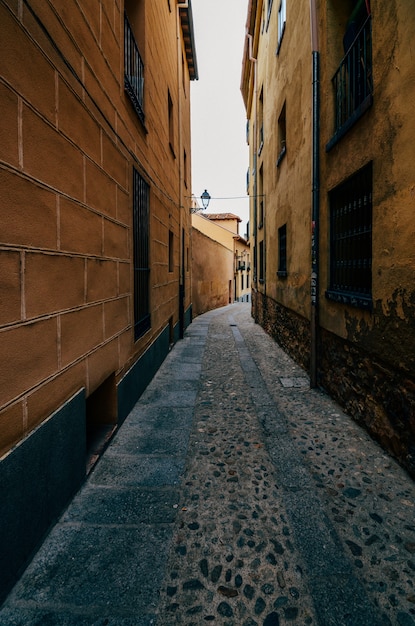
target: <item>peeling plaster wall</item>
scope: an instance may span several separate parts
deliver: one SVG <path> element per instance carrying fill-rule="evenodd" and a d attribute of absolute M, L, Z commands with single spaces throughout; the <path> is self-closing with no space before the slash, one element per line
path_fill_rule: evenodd
<path fill-rule="evenodd" d="M 373 67 L 374 95 L 373 105 L 329 153 L 323 149 L 331 135 L 333 126 L 332 103 L 326 98 L 322 99 L 321 132 L 322 150 L 320 322 L 323 328 L 321 338 L 320 383 L 345 406 L 349 413 L 361 423 L 415 475 L 415 219 L 414 215 L 415 203 L 415 71 L 414 54 L 415 14 L 408 2 L 393 1 L 372 2 Z M 372 298 L 374 307 L 371 312 L 326 300 L 324 295 L 329 281 L 329 217 L 328 192 L 371 160 L 373 164 Z M 322 37 L 322 86 L 327 85 L 338 61 L 336 44 L 341 23 L 343 3 L 334 0 L 320 5 L 321 27 L 328 37 Z"/>

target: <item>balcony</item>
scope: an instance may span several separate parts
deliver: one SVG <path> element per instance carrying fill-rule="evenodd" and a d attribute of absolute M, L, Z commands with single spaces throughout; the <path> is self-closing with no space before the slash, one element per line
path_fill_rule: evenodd
<path fill-rule="evenodd" d="M 145 121 L 144 108 L 144 65 L 127 16 L 125 14 L 124 25 L 124 46 L 125 60 L 124 83 L 124 87 L 129 97 L 140 120 L 144 126 Z"/>
<path fill-rule="evenodd" d="M 338 142 L 367 110 L 372 105 L 373 97 L 372 50 L 372 39 L 371 16 L 369 15 L 341 62 L 332 80 L 334 90 L 335 108 L 335 127 L 333 136 L 326 146 L 327 152 Z"/>

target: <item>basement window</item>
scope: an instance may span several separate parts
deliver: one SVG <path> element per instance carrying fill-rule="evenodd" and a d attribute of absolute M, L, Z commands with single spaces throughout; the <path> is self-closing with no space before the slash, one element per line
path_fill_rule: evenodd
<path fill-rule="evenodd" d="M 86 434 L 87 456 L 86 464 L 87 466 L 87 475 L 105 450 L 110 440 L 114 434 L 117 428 L 117 398 L 116 379 L 115 374 L 111 374 L 86 400 Z"/>

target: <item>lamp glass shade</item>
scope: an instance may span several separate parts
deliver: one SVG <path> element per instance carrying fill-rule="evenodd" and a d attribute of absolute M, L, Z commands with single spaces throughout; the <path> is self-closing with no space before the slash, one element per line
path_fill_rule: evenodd
<path fill-rule="evenodd" d="M 211 197 L 207 190 L 205 189 L 201 196 L 202 203 L 203 209 L 207 209 L 208 206 L 210 201 Z"/>

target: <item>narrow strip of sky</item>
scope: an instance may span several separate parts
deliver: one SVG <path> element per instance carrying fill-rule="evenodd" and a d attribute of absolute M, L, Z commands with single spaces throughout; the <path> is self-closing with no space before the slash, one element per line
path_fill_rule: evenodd
<path fill-rule="evenodd" d="M 206 188 L 213 198 L 222 198 L 210 202 L 208 212 L 215 213 L 229 212 L 238 215 L 243 221 L 240 228 L 240 234 L 244 235 L 249 217 L 249 204 L 246 192 L 246 177 L 248 166 L 248 148 L 246 142 L 246 115 L 240 90 L 240 85 L 248 0 L 192 0 L 192 6 L 199 80 L 192 83 L 191 91 L 192 113 L 192 189 L 194 196 L 200 196 Z"/>

